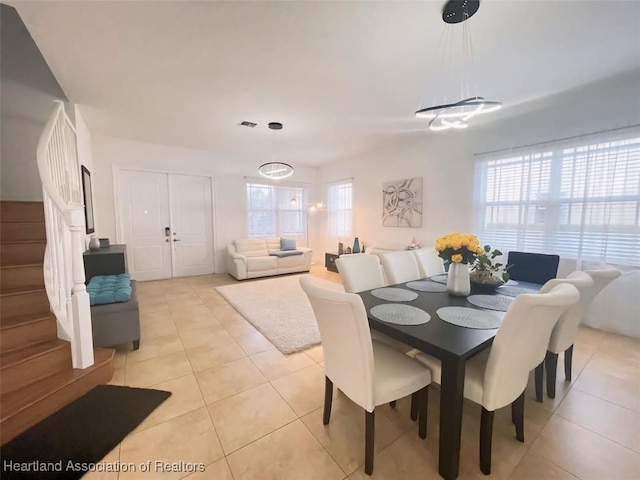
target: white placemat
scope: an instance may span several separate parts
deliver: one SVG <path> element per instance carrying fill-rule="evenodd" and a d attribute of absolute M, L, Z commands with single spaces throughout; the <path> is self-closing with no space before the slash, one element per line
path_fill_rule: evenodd
<path fill-rule="evenodd" d="M 436 283 L 431 281 L 414 281 L 406 283 L 406 286 L 415 290 L 424 292 L 439 293 L 447 291 L 446 285 L 440 283 Z"/>
<path fill-rule="evenodd" d="M 507 311 L 514 298 L 508 296 L 500 295 L 472 295 L 467 297 L 467 301 L 472 304 L 478 307 L 483 308 L 500 311 Z"/>
<path fill-rule="evenodd" d="M 386 287 L 384 288 L 379 288 L 371 291 L 371 295 L 377 298 L 382 299 L 388 301 L 410 301 L 414 300 L 418 297 L 417 293 L 412 291 L 400 288 Z"/>
<path fill-rule="evenodd" d="M 538 290 L 523 287 L 511 286 L 503 285 L 505 286 L 498 287 L 496 290 L 497 293 L 511 297 L 516 297 L 522 294 L 533 294 L 538 293 Z"/>
<path fill-rule="evenodd" d="M 438 275 L 431 277 L 430 278 L 431 281 L 443 284 L 447 284 L 447 280 L 448 274 L 441 274 L 439 275 Z"/>
<path fill-rule="evenodd" d="M 467 307 L 450 306 L 441 308 L 436 311 L 437 315 L 444 321 L 451 324 L 467 328 L 478 329 L 493 329 L 498 328 L 501 324 L 502 320 L 498 317 L 489 312 Z"/>
<path fill-rule="evenodd" d="M 402 325 L 418 325 L 426 323 L 431 319 L 430 315 L 426 312 L 418 308 L 409 305 L 399 304 L 383 304 L 372 307 L 370 311 L 371 315 L 384 322 Z"/>
<path fill-rule="evenodd" d="M 518 282 L 514 280 L 509 279 L 504 285 L 509 286 L 514 286 L 518 285 Z"/>

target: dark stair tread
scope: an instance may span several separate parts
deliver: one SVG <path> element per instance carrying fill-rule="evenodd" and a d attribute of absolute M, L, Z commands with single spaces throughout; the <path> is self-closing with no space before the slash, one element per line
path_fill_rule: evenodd
<path fill-rule="evenodd" d="M 39 292 L 45 292 L 45 288 L 42 284 L 38 285 L 19 287 L 15 287 L 4 290 L 0 293 L 0 297 L 14 296 Z"/>
<path fill-rule="evenodd" d="M 1 246 L 2 245 L 17 244 L 40 244 L 45 243 L 46 245 L 46 239 L 33 239 L 31 240 L 10 240 L 0 241 Z"/>
<path fill-rule="evenodd" d="M 54 339 L 46 341 L 28 345 L 20 348 L 11 350 L 0 354 L 0 365 L 3 370 L 23 362 L 59 349 L 69 348 L 70 346 L 69 342 L 58 339 Z"/>
<path fill-rule="evenodd" d="M 46 319 L 52 319 L 54 322 L 56 319 L 52 312 L 48 310 L 40 312 L 20 315 L 8 316 L 3 316 L 0 326 L 1 330 L 18 327 L 31 323 L 40 321 Z"/>
<path fill-rule="evenodd" d="M 20 295 L 23 294 L 28 294 L 43 291 L 41 292 L 46 292 L 44 284 L 33 284 L 35 285 L 30 285 L 14 287 L 3 289 L 1 293 L 0 292 L 0 297 Z"/>
<path fill-rule="evenodd" d="M 32 219 L 30 218 L 12 219 L 8 219 L 0 218 L 0 223 L 45 223 L 45 219 L 43 218 Z"/>
<path fill-rule="evenodd" d="M 71 368 L 42 379 L 28 385 L 16 391 L 6 393 L 0 397 L 0 401 L 2 408 L 0 422 L 3 422 L 21 411 L 25 410 L 40 401 L 52 395 L 112 360 L 115 352 L 113 349 L 96 348 L 94 351 L 94 365 L 85 369 L 75 369 Z"/>
<path fill-rule="evenodd" d="M 8 269 L 6 270 L 13 269 L 27 268 L 38 267 L 42 267 L 44 263 L 27 263 L 29 264 L 9 265 L 2 265 L 1 264 L 0 269 Z"/>

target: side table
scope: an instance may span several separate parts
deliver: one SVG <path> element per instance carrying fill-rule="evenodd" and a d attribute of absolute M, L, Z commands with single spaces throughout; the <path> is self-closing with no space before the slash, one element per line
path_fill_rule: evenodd
<path fill-rule="evenodd" d="M 338 271 L 337 267 L 335 263 L 336 259 L 340 256 L 338 253 L 331 252 L 327 252 L 329 253 L 325 253 L 325 265 L 326 269 L 333 272 L 338 273 Z"/>
<path fill-rule="evenodd" d="M 85 273 L 85 280 L 87 284 L 91 278 L 98 275 L 113 275 L 127 272 L 126 249 L 126 245 L 122 244 L 111 245 L 111 246 L 94 251 L 88 250 L 83 253 Z"/>

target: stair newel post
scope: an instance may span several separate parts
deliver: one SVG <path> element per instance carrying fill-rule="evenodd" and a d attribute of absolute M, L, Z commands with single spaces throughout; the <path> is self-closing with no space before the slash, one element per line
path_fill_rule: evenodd
<path fill-rule="evenodd" d="M 84 214 L 82 206 L 67 210 L 66 222 L 69 227 L 71 237 L 72 279 L 73 283 L 72 292 L 72 314 L 73 324 L 72 359 L 74 368 L 86 368 L 94 364 L 91 316 L 89 296 L 86 290 L 83 258 L 85 229 Z"/>

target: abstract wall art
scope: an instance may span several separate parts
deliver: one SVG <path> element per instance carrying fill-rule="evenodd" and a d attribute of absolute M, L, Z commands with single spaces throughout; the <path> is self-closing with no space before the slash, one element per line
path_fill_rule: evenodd
<path fill-rule="evenodd" d="M 404 227 L 419 228 L 422 224 L 422 176 L 402 180 L 383 183 L 383 203 L 382 226 L 389 227 Z"/>

